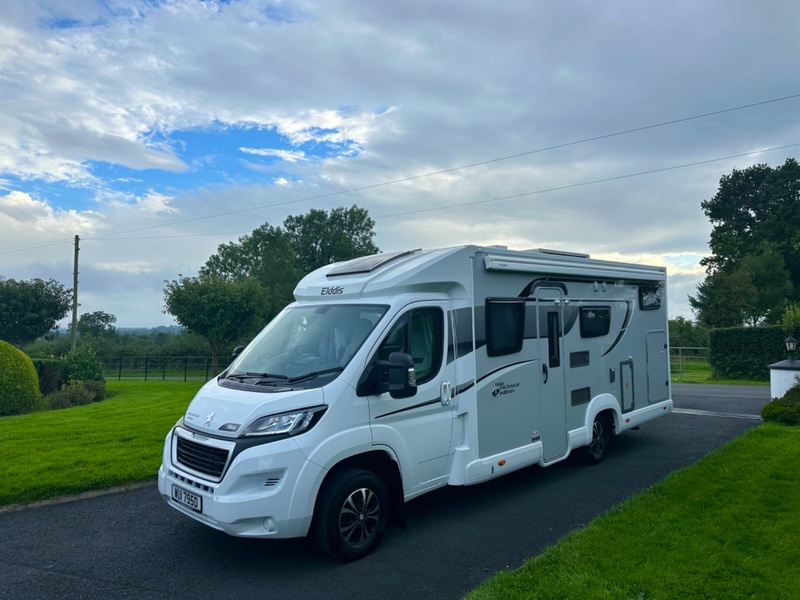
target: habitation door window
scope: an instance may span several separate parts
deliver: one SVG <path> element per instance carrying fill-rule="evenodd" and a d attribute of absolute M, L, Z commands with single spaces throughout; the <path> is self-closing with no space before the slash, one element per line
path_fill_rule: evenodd
<path fill-rule="evenodd" d="M 548 343 L 548 364 L 550 368 L 560 367 L 560 333 L 559 312 L 547 312 L 547 319 Z"/>

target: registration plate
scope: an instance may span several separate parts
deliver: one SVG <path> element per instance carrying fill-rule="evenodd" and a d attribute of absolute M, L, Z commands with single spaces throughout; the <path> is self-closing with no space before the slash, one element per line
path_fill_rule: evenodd
<path fill-rule="evenodd" d="M 172 500 L 185 506 L 198 513 L 202 513 L 202 497 L 178 486 L 172 484 Z"/>

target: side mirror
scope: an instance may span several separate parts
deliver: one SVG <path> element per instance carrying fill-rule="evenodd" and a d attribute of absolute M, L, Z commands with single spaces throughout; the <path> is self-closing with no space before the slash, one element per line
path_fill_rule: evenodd
<path fill-rule="evenodd" d="M 232 354 L 232 358 L 236 358 L 244 350 L 245 346 L 238 346 L 233 350 Z"/>
<path fill-rule="evenodd" d="M 400 399 L 415 396 L 417 391 L 415 373 L 412 357 L 406 353 L 394 352 L 389 355 L 388 360 L 375 360 L 364 372 L 357 386 L 357 395 L 361 397 L 389 392 L 392 398 Z"/>
<path fill-rule="evenodd" d="M 415 372 L 412 358 L 409 354 L 397 352 L 394 352 L 389 355 L 388 363 L 388 390 L 391 396 L 398 399 L 415 396 L 417 391 Z"/>

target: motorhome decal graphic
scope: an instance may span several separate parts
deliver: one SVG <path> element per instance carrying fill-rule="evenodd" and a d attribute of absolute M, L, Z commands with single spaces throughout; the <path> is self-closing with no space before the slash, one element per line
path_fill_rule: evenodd
<path fill-rule="evenodd" d="M 625 333 L 630 322 L 632 315 L 632 308 L 633 304 L 632 301 L 625 301 L 626 309 L 626 313 L 623 324 L 620 329 L 616 338 L 609 348 L 602 355 L 603 357 L 607 355 L 619 344 Z"/>
<path fill-rule="evenodd" d="M 453 395 L 453 397 L 457 396 L 465 392 L 470 389 L 475 385 L 475 380 L 462 384 L 458 385 Z"/>
<path fill-rule="evenodd" d="M 564 280 L 553 281 L 548 277 L 543 277 L 532 280 L 520 293 L 517 297 L 524 298 L 528 298 L 534 295 L 536 289 L 543 286 L 559 288 L 566 297 L 568 294 L 568 290 Z"/>
<path fill-rule="evenodd" d="M 448 311 L 448 321 L 451 325 L 448 331 L 448 341 L 447 364 L 449 364 L 458 358 L 466 356 L 473 351 L 472 318 L 472 307 L 465 307 Z"/>
<path fill-rule="evenodd" d="M 495 370 L 487 373 L 480 377 L 477 381 L 477 384 L 481 382 L 485 379 L 492 376 L 498 372 L 508 370 L 520 365 L 536 362 L 535 360 L 527 360 L 514 363 L 506 364 Z"/>
<path fill-rule="evenodd" d="M 520 382 L 507 383 L 502 381 L 498 381 L 494 383 L 494 388 L 491 393 L 493 397 L 502 396 L 515 393 L 520 387 Z"/>
<path fill-rule="evenodd" d="M 377 420 L 386 417 L 402 413 L 441 402 L 439 397 L 433 399 L 407 407 L 379 415 L 374 418 Z"/>
<path fill-rule="evenodd" d="M 327 287 L 322 287 L 320 295 L 324 296 L 327 295 L 340 295 L 344 293 L 344 289 L 340 286 L 331 286 Z"/>
<path fill-rule="evenodd" d="M 390 416 L 438 403 L 442 400 L 437 397 L 437 398 L 420 403 L 401 409 L 382 414 L 375 417 L 375 420 Z M 474 386 L 475 382 L 471 381 L 466 383 L 458 385 L 451 392 L 451 399 L 453 399 L 467 390 Z"/>

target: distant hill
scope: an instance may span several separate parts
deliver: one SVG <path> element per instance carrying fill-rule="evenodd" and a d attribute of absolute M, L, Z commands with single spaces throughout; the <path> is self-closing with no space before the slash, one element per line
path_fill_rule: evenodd
<path fill-rule="evenodd" d="M 145 334 L 159 334 L 164 333 L 170 335 L 177 335 L 183 331 L 183 328 L 177 325 L 171 325 L 169 326 L 161 326 L 148 328 L 144 327 L 117 327 L 116 332 L 121 335 L 128 334 L 134 335 Z"/>

